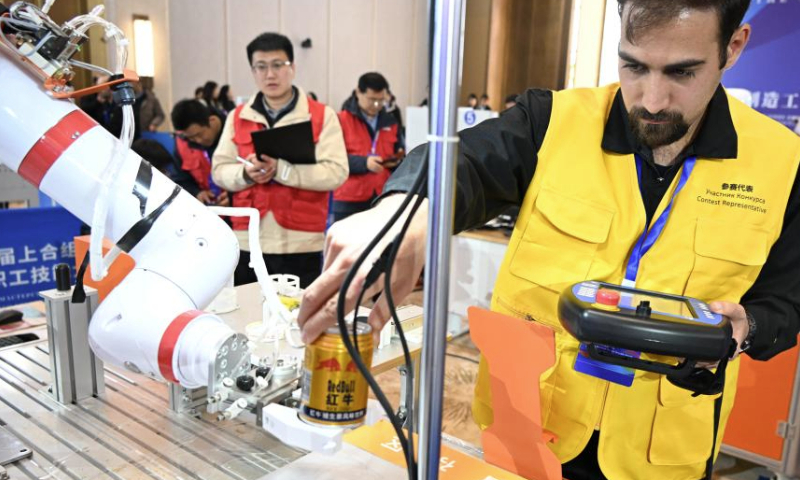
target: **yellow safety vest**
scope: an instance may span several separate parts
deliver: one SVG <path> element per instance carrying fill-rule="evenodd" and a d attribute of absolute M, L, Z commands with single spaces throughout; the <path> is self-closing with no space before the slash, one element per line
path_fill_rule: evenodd
<path fill-rule="evenodd" d="M 526 194 L 515 229 L 497 279 L 492 304 L 493 310 L 546 324 L 556 331 L 556 364 L 541 377 L 543 427 L 559 436 L 552 448 L 563 464 L 578 456 L 597 427 L 601 430 L 597 457 L 604 474 L 611 479 L 701 479 L 712 445 L 714 396 L 691 397 L 691 392 L 674 386 L 661 375 L 638 371 L 632 387 L 623 387 L 573 370 L 579 343 L 562 329 L 557 317 L 557 297 L 567 286 L 589 279 L 621 284 L 630 250 L 644 229 L 646 220 L 634 157 L 601 150 L 604 127 L 619 85 L 603 87 L 554 92 L 551 120 L 539 154 L 536 172 Z M 800 140 L 792 132 L 729 96 L 730 113 L 738 136 L 738 158 L 725 160 L 699 158 L 686 186 L 675 198 L 673 209 L 661 237 L 641 261 L 637 281 L 639 288 L 690 296 L 707 301 L 720 300 L 737 302 L 755 281 L 781 231 L 786 206 L 800 158 Z M 492 415 L 487 364 L 482 358 L 472 413 L 482 427 L 491 425 Z M 728 367 L 717 449 L 733 403 L 739 364 L 733 360 Z M 679 172 L 655 213 L 656 219 L 667 205 L 678 180 Z"/>

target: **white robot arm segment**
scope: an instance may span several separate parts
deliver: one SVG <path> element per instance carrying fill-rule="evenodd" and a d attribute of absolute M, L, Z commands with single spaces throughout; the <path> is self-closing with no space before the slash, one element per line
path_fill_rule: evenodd
<path fill-rule="evenodd" d="M 136 262 L 135 270 L 104 300 L 91 322 L 90 342 L 98 357 L 112 364 L 176 382 L 191 389 L 216 381 L 208 375 L 225 363 L 228 371 L 244 363 L 246 348 L 221 348 L 242 345 L 242 338 L 216 317 L 199 311 L 208 305 L 230 276 L 238 260 L 239 247 L 234 234 L 224 222 L 184 191 L 178 191 L 171 181 L 154 169 L 142 176 L 150 167 L 131 151 L 122 165 L 117 185 L 124 186 L 111 193 L 107 232 L 112 241 L 119 242 L 138 221 L 160 207 L 163 211 L 149 230 L 129 252 Z M 99 193 L 101 173 L 111 159 L 117 140 L 68 100 L 56 100 L 36 77 L 4 49 L 0 49 L 0 161 L 12 169 L 85 222 L 91 221 Z M 148 185 L 140 185 L 139 192 L 146 192 L 144 216 L 141 211 L 142 199 L 133 194 L 134 186 L 149 176 Z M 220 348 L 227 352 L 224 359 L 218 355 Z"/>

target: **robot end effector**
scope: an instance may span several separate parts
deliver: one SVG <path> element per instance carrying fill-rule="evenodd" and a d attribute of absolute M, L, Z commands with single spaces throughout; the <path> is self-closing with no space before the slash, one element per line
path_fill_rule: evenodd
<path fill-rule="evenodd" d="M 103 10 L 102 5 L 94 9 L 90 14 L 80 16 L 61 25 L 56 24 L 47 16 L 48 4 L 44 10 L 26 2 L 15 2 L 10 8 L 0 5 L 0 50 L 4 50 L 33 74 L 41 79 L 46 90 L 54 98 L 77 98 L 98 92 L 111 87 L 115 92 L 115 99 L 118 104 L 132 104 L 135 96 L 130 82 L 136 82 L 140 79 L 135 72 L 124 68 L 127 57 L 127 41 L 120 29 L 100 17 Z M 77 61 L 72 58 L 81 48 L 88 38 L 86 31 L 95 26 L 103 26 L 107 38 L 114 39 L 117 45 L 117 66 L 116 73 L 99 66 Z M 107 82 L 75 91 L 70 84 L 74 77 L 76 67 L 88 69 L 110 77 Z"/>

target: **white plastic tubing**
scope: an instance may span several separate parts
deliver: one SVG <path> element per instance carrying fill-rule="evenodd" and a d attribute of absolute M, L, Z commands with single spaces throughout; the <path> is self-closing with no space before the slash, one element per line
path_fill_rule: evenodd
<path fill-rule="evenodd" d="M 250 265 L 254 270 L 264 298 L 263 311 L 263 323 L 262 328 L 265 333 L 277 327 L 281 321 L 290 325 L 292 321 L 292 315 L 279 299 L 275 286 L 270 278 L 264 261 L 259 237 L 260 229 L 260 212 L 254 208 L 220 207 L 208 207 L 215 213 L 225 216 L 248 217 L 248 241 L 251 254 Z"/>
<path fill-rule="evenodd" d="M 90 261 L 92 280 L 99 281 L 106 277 L 109 266 L 120 252 L 115 250 L 112 254 L 104 259 L 102 253 L 102 244 L 106 231 L 106 225 L 112 188 L 124 188 L 124 185 L 117 185 L 121 166 L 128 154 L 134 136 L 135 124 L 133 109 L 132 105 L 124 105 L 122 109 L 123 117 L 120 142 L 115 144 L 111 160 L 103 171 L 100 178 L 100 192 L 91 222 L 90 253 Z M 129 42 L 120 28 L 101 17 L 104 10 L 104 5 L 98 5 L 89 14 L 77 16 L 65 24 L 81 34 L 85 34 L 92 27 L 102 27 L 104 31 L 106 40 L 113 40 L 115 47 L 114 67 L 111 71 L 115 74 L 123 74 L 127 62 Z M 48 10 L 53 2 L 49 2 L 45 6 Z"/>

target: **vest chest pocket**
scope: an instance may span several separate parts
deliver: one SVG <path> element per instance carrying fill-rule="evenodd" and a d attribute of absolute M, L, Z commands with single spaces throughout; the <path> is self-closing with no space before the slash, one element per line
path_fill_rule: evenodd
<path fill-rule="evenodd" d="M 588 202 L 563 195 L 553 190 L 543 188 L 536 200 L 535 206 L 522 238 L 517 247 L 510 265 L 510 271 L 514 275 L 559 293 L 570 284 L 585 280 L 599 245 L 607 241 L 615 211 Z"/>
<path fill-rule="evenodd" d="M 738 302 L 740 298 L 752 285 L 766 260 L 770 249 L 769 235 L 765 230 L 753 225 L 726 222 L 702 216 L 697 222 L 694 245 L 695 261 L 686 286 L 686 295 L 709 301 L 721 300 Z"/>

